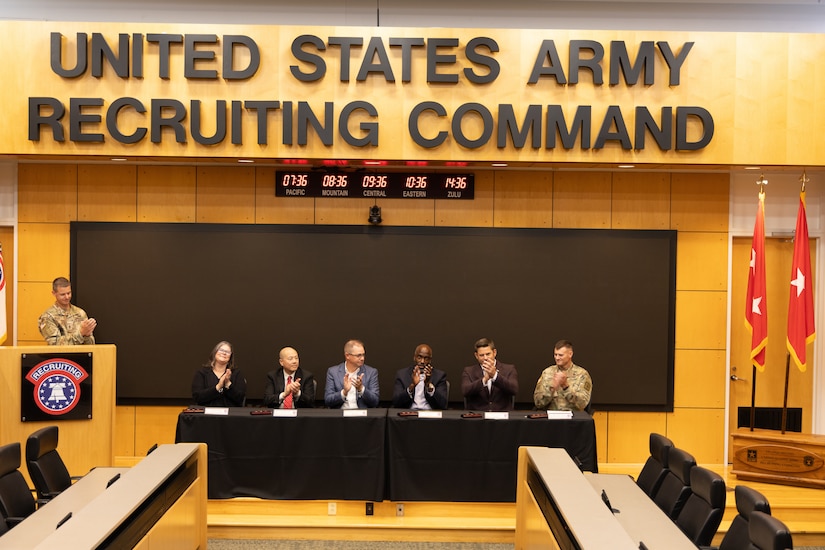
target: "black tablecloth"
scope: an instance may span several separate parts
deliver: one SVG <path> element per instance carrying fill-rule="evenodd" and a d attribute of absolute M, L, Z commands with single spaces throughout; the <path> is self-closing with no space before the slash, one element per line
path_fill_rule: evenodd
<path fill-rule="evenodd" d="M 181 413 L 178 418 L 176 442 L 205 442 L 208 447 L 208 497 L 212 499 L 251 496 L 267 499 L 323 500 L 327 499 L 380 501 L 384 499 L 385 469 L 385 435 L 386 409 L 369 409 L 367 417 L 344 417 L 341 410 L 317 409 L 297 409 L 297 417 L 252 416 L 249 408 L 232 408 L 228 416 Z"/>
<path fill-rule="evenodd" d="M 251 496 L 267 499 L 321 500 L 515 502 L 518 446 L 562 447 L 581 462 L 583 469 L 597 472 L 595 427 L 592 416 L 576 412 L 572 419 L 552 420 L 526 418 L 530 411 L 511 411 L 507 420 L 462 419 L 463 411 L 442 411 L 442 419 L 430 419 L 398 416 L 399 410 L 369 409 L 367 417 L 344 417 L 341 410 L 319 409 L 297 409 L 297 417 L 253 416 L 248 408 L 230 409 L 229 416 L 181 413 L 178 418 L 176 442 L 205 442 L 208 447 L 208 495 L 211 499 Z"/>
<path fill-rule="evenodd" d="M 531 411 L 510 411 L 508 420 L 495 420 L 462 418 L 462 411 L 443 411 L 441 419 L 432 419 L 398 416 L 399 411 L 391 409 L 387 417 L 388 443 L 389 499 L 395 501 L 509 502 L 515 502 L 517 478 L 518 446 L 538 446 L 563 448 L 582 463 L 581 469 L 597 472 L 596 436 L 593 418 L 585 412 L 575 412 L 572 419 L 533 419 L 526 417 Z"/>

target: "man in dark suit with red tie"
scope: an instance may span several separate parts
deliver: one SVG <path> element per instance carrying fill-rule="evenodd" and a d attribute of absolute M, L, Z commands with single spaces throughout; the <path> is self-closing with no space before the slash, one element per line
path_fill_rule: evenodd
<path fill-rule="evenodd" d="M 516 369 L 514 365 L 501 363 L 496 358 L 497 352 L 494 341 L 485 337 L 475 342 L 475 356 L 477 364 L 465 367 L 462 376 L 462 392 L 468 410 L 497 411 L 513 410 L 514 397 L 518 391 L 518 378 Z"/>
<path fill-rule="evenodd" d="M 312 372 L 300 369 L 298 353 L 294 348 L 286 347 L 279 352 L 279 362 L 281 366 L 277 369 L 267 374 L 267 383 L 264 395 L 263 406 L 273 408 L 303 408 L 314 407 L 315 397 L 315 384 Z"/>

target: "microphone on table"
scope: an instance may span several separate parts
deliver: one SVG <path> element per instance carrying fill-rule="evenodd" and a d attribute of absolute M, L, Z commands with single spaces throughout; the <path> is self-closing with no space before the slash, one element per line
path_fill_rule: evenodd
<path fill-rule="evenodd" d="M 72 516 L 72 512 L 70 512 L 60 520 L 57 524 L 55 528 L 56 530 L 69 520 Z"/>
<path fill-rule="evenodd" d="M 106 488 L 108 488 L 118 480 L 119 480 L 121 475 L 122 474 L 118 473 L 117 474 L 110 479 L 109 479 L 107 483 Z"/>
<path fill-rule="evenodd" d="M 601 495 L 601 497 L 603 501 L 611 512 L 611 513 L 615 514 L 621 512 L 617 509 L 614 509 L 611 505 L 611 504 L 605 490 L 602 490 Z"/>

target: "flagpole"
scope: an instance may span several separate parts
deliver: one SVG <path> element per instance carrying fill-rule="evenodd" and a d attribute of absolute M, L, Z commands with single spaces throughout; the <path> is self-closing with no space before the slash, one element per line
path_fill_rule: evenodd
<path fill-rule="evenodd" d="M 751 394 L 750 417 L 750 432 L 754 431 L 755 421 L 755 396 L 756 390 L 757 370 L 755 365 L 752 365 L 752 389 Z"/>
<path fill-rule="evenodd" d="M 786 358 L 786 365 L 784 387 L 784 398 L 782 410 L 781 423 L 781 433 L 785 434 L 786 430 L 787 414 L 788 397 L 789 379 L 790 355 L 788 351 Z"/>
<path fill-rule="evenodd" d="M 787 418 L 787 412 L 788 396 L 790 364 L 791 357 L 790 350 L 786 354 L 786 364 L 784 386 L 783 405 L 781 419 L 781 434 L 786 434 Z M 808 179 L 804 171 L 803 174 L 800 178 L 801 184 L 800 196 L 805 193 L 805 185 Z M 797 236 L 795 233 L 794 238 L 795 240 Z"/>
<path fill-rule="evenodd" d="M 764 212 L 765 186 L 769 181 L 761 174 L 756 182 L 759 186 L 758 201 L 758 208 L 754 230 L 748 283 L 745 322 L 751 333 L 751 350 L 752 378 L 749 429 L 753 432 L 755 425 L 755 403 L 757 370 L 764 370 L 766 363 L 767 325 L 767 301 L 764 252 Z"/>
<path fill-rule="evenodd" d="M 789 305 L 788 310 L 787 354 L 785 377 L 785 391 L 782 421 L 782 433 L 785 434 L 790 363 L 792 357 L 800 372 L 805 372 L 808 360 L 806 347 L 815 338 L 815 329 L 812 287 L 812 273 L 810 265 L 809 237 L 808 232 L 805 199 L 806 183 L 810 180 L 804 170 L 799 180 L 801 184 L 799 206 L 794 236 L 793 258 L 791 272 Z"/>

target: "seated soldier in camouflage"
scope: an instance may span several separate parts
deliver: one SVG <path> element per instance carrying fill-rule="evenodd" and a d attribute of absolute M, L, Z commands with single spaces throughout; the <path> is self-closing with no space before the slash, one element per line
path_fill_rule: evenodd
<path fill-rule="evenodd" d="M 545 369 L 538 380 L 534 393 L 534 402 L 537 409 L 542 410 L 573 410 L 581 411 L 586 409 L 590 402 L 592 390 L 592 382 L 589 373 L 583 368 L 572 362 L 573 352 L 573 344 L 566 340 L 561 340 L 554 345 L 554 354 L 555 364 Z"/>

